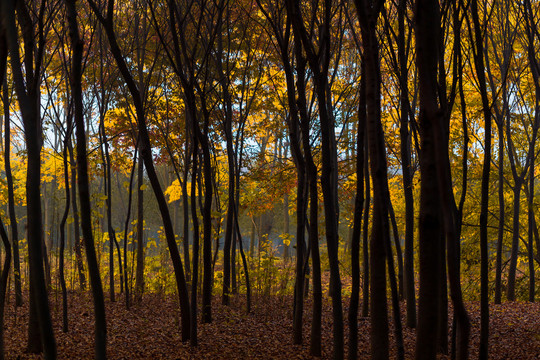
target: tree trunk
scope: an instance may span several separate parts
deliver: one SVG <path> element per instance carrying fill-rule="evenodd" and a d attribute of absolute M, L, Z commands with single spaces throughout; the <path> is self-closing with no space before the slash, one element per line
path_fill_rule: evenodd
<path fill-rule="evenodd" d="M 496 253 L 495 278 L 495 287 L 494 304 L 501 304 L 502 292 L 502 252 L 504 236 L 505 211 L 504 188 L 504 148 L 505 150 L 503 132 L 504 127 L 502 121 L 497 121 L 497 126 L 499 139 L 498 144 L 498 197 L 499 217 L 497 241 Z"/>
<path fill-rule="evenodd" d="M 489 324 L 489 269 L 488 246 L 488 223 L 489 189 L 491 158 L 491 139 L 492 135 L 491 124 L 491 113 L 487 90 L 484 62 L 484 52 L 483 48 L 484 40 L 482 34 L 483 24 L 480 24 L 477 0 L 472 0 L 471 5 L 471 10 L 474 28 L 476 51 L 473 51 L 475 68 L 478 79 L 482 101 L 484 120 L 484 135 L 485 139 L 484 152 L 484 159 L 482 175 L 481 192 L 480 231 L 481 278 L 480 300 L 481 312 L 481 324 L 480 338 L 479 359 L 484 360 L 488 360 Z"/>
<path fill-rule="evenodd" d="M 2 96 L 4 112 L 4 124 L 5 128 L 4 133 L 4 138 L 5 142 L 4 147 L 4 155 L 6 179 L 8 190 L 8 205 L 10 221 L 11 237 L 11 242 L 13 249 L 14 271 L 15 304 L 19 308 L 23 303 L 21 281 L 21 272 L 19 250 L 19 241 L 17 221 L 15 210 L 14 193 L 13 179 L 12 175 L 10 158 L 11 140 L 11 123 L 9 107 L 9 97 L 6 78 L 4 77 L 2 89 Z M 7 49 L 5 49 L 6 53 L 7 56 Z"/>
<path fill-rule="evenodd" d="M 356 7 L 359 19 L 364 49 L 365 73 L 366 77 L 366 98 L 368 147 L 370 168 L 374 183 L 373 195 L 374 199 L 372 230 L 370 241 L 370 253 L 371 297 L 370 301 L 371 315 L 371 354 L 373 359 L 389 359 L 388 323 L 386 287 L 386 258 L 392 256 L 390 249 L 389 216 L 389 206 L 390 202 L 387 178 L 387 169 L 385 143 L 381 119 L 381 79 L 379 53 L 379 47 L 376 29 L 378 16 L 384 3 L 383 1 L 367 2 L 355 1 Z"/>
<path fill-rule="evenodd" d="M 144 239 L 144 193 L 143 189 L 144 181 L 144 164 L 142 160 L 140 150 L 139 151 L 137 170 L 137 235 L 136 242 L 137 240 L 136 269 L 135 290 L 137 301 L 141 302 L 144 291 L 144 252 L 145 248 Z"/>
<path fill-rule="evenodd" d="M 358 358 L 358 315 L 360 288 L 360 237 L 362 229 L 362 215 L 364 204 L 364 166 L 365 146 L 364 141 L 365 137 L 366 119 L 366 85 L 365 64 L 362 58 L 360 86 L 360 92 L 358 112 L 358 118 L 356 146 L 356 186 L 357 190 L 355 198 L 353 229 L 351 243 L 351 271 L 352 281 L 351 294 L 348 317 L 349 325 L 349 359 L 354 360 Z"/>
<path fill-rule="evenodd" d="M 76 129 L 77 147 L 77 177 L 79 189 L 79 197 L 81 208 L 81 224 L 85 246 L 87 260 L 94 304 L 95 328 L 95 359 L 106 359 L 107 329 L 103 290 L 95 250 L 92 229 L 91 206 L 89 184 L 86 141 L 86 133 L 85 129 L 82 88 L 82 70 L 83 42 L 79 35 L 76 5 L 76 0 L 66 0 L 66 10 L 69 27 L 70 38 L 72 47 L 72 58 L 71 81 L 72 93 L 75 111 L 74 116 Z"/>
<path fill-rule="evenodd" d="M 522 177 L 515 179 L 514 188 L 513 220 L 511 253 L 508 277 L 507 290 L 507 301 L 515 301 L 515 283 L 516 277 L 517 261 L 519 246 L 519 237 L 520 225 L 519 221 L 520 207 L 520 198 L 522 183 Z"/>
<path fill-rule="evenodd" d="M 419 246 L 420 284 L 416 350 L 416 360 L 435 359 L 437 351 L 438 301 L 440 285 L 439 266 L 441 246 L 440 241 L 443 226 L 441 216 L 438 181 L 434 181 L 437 177 L 433 128 L 441 115 L 438 105 L 436 92 L 437 58 L 433 56 L 437 51 L 439 19 L 439 4 L 432 0 L 417 0 L 415 4 L 417 63 L 420 87 L 420 112 L 419 119 L 421 143 L 419 157 L 421 177 L 419 227 Z"/>
<path fill-rule="evenodd" d="M 198 175 L 198 142 L 197 135 L 193 133 L 193 150 L 191 189 L 191 212 L 193 228 L 193 244 L 192 249 L 193 269 L 191 291 L 191 315 L 190 340 L 190 346 L 197 346 L 198 341 L 197 334 L 197 293 L 198 277 L 199 273 L 198 269 L 199 263 L 199 224 L 197 210 L 197 200 L 196 188 L 197 182 L 196 178 Z"/>
<path fill-rule="evenodd" d="M 411 328 L 416 328 L 416 301 L 414 272 L 414 205 L 411 162 L 411 141 L 409 131 L 409 120 L 410 110 L 408 84 L 408 68 L 407 57 L 405 51 L 405 16 L 407 4 L 406 0 L 400 0 L 398 6 L 398 55 L 400 70 L 400 152 L 402 168 L 402 176 L 405 204 L 405 245 L 404 268 L 404 288 L 406 300 L 406 325 Z"/>
<path fill-rule="evenodd" d="M 56 359 L 56 347 L 48 301 L 48 297 L 43 267 L 42 238 L 43 234 L 41 202 L 41 167 L 42 127 L 40 115 L 40 83 L 39 79 L 41 75 L 41 58 L 34 53 L 34 49 L 44 47 L 42 38 L 39 44 L 35 44 L 35 33 L 31 16 L 24 3 L 19 3 L 16 14 L 13 1 L 1 2 L 1 10 L 11 62 L 11 68 L 23 121 L 27 155 L 26 191 L 27 207 L 27 223 L 29 224 L 27 234 L 30 277 L 30 302 L 31 312 L 37 315 L 38 325 L 38 331 L 31 335 L 40 334 L 40 338 L 29 338 L 29 345 L 36 342 L 43 345 L 45 359 Z M 24 42 L 25 53 L 24 59 L 25 75 L 20 62 L 19 44 Z M 21 28 L 22 39 L 19 39 L 16 21 L 17 19 Z M 43 31 L 43 23 L 40 23 L 39 31 Z M 30 323 L 29 328 L 36 325 Z"/>
<path fill-rule="evenodd" d="M 185 341 L 189 339 L 190 330 L 190 315 L 189 296 L 182 263 L 177 246 L 168 206 L 155 169 L 152 156 L 152 149 L 148 132 L 143 101 L 141 94 L 129 70 L 117 41 L 113 25 L 113 20 L 114 0 L 109 0 L 107 17 L 105 18 L 96 4 L 93 0 L 87 0 L 92 10 L 104 27 L 106 31 L 109 42 L 110 50 L 114 57 L 120 72 L 130 92 L 135 108 L 139 133 L 141 150 L 141 154 L 159 209 L 162 218 L 165 235 L 174 270 L 181 311 L 182 340 Z"/>
<path fill-rule="evenodd" d="M 82 253 L 82 240 L 80 234 L 80 229 L 79 214 L 76 196 L 78 187 L 77 186 L 77 165 L 74 157 L 73 146 L 70 138 L 68 145 L 68 150 L 70 158 L 71 176 L 71 190 L 74 195 L 71 198 L 72 203 L 71 208 L 73 219 L 74 234 L 75 238 L 74 244 L 76 261 L 79 278 L 80 290 L 85 292 L 86 288 L 86 278 Z"/>

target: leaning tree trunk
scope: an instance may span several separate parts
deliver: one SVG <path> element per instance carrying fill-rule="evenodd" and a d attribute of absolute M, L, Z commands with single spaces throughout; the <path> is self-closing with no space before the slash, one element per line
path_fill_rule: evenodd
<path fill-rule="evenodd" d="M 89 5 L 101 24 L 104 26 L 109 42 L 110 49 L 122 76 L 127 85 L 134 104 L 137 121 L 141 151 L 141 156 L 144 162 L 148 177 L 156 198 L 163 223 L 164 231 L 173 266 L 178 293 L 181 315 L 182 340 L 185 341 L 189 339 L 190 333 L 190 315 L 189 296 L 182 263 L 176 241 L 167 202 L 160 184 L 154 165 L 152 153 L 152 148 L 147 127 L 143 99 L 119 47 L 113 25 L 113 20 L 114 0 L 109 0 L 107 17 L 103 17 L 101 11 L 97 5 L 93 0 L 88 0 Z"/>

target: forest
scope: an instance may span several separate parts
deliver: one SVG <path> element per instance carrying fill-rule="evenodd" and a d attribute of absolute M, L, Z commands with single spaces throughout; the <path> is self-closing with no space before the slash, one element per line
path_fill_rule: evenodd
<path fill-rule="evenodd" d="M 540 2 L 534 0 L 56 0 L 0 0 L 0 359 L 291 359 L 295 358 L 372 359 L 538 359 L 540 352 L 540 288 L 535 280 L 540 276 L 539 178 L 540 76 Z"/>

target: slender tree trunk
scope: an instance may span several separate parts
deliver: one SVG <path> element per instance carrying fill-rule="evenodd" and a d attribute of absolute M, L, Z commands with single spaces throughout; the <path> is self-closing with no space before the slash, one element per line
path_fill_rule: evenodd
<path fill-rule="evenodd" d="M 193 133 L 193 150 L 191 189 L 191 212 L 193 228 L 193 245 L 192 249 L 193 269 L 191 289 L 191 315 L 190 340 L 190 346 L 197 346 L 198 342 L 197 331 L 197 314 L 198 310 L 197 305 L 197 293 L 198 277 L 199 273 L 198 269 L 199 263 L 199 224 L 197 210 L 197 200 L 196 187 L 197 183 L 196 178 L 198 175 L 198 142 L 197 135 Z"/>
<path fill-rule="evenodd" d="M 37 347 L 43 346 L 45 359 L 56 359 L 56 347 L 48 301 L 48 297 L 43 266 L 43 257 L 42 248 L 43 234 L 41 200 L 41 168 L 42 128 L 40 113 L 40 95 L 41 57 L 33 51 L 44 46 L 42 38 L 39 38 L 39 44 L 35 44 L 36 36 L 33 20 L 25 3 L 20 3 L 15 13 L 14 2 L 6 1 L 0 4 L 3 21 L 11 62 L 11 68 L 23 121 L 27 155 L 26 190 L 28 231 L 27 236 L 30 274 L 30 303 L 31 313 L 36 315 L 38 326 L 37 331 L 30 329 L 36 325 L 29 322 L 29 335 L 38 337 L 29 339 L 29 350 L 32 350 L 32 342 L 38 342 Z M 24 58 L 25 73 L 23 74 L 19 49 L 20 41 L 24 44 L 25 53 Z M 17 20 L 21 28 L 22 39 L 19 39 Z M 43 22 L 39 22 L 37 30 L 43 32 Z"/>
<path fill-rule="evenodd" d="M 139 151 L 137 170 L 137 239 L 136 269 L 135 290 L 137 301 L 141 302 L 144 291 L 144 251 L 145 247 L 144 240 L 144 193 L 143 189 L 144 181 L 144 164 L 142 160 L 140 150 Z"/>
<path fill-rule="evenodd" d="M 529 192 L 528 221 L 529 225 L 528 234 L 528 247 L 529 269 L 529 302 L 535 302 L 535 278 L 533 242 L 534 232 L 534 191 L 534 180 L 535 182 L 534 164 L 536 157 L 535 146 L 536 148 L 536 134 L 540 125 L 540 83 L 539 79 L 540 75 L 540 70 L 538 61 L 536 55 L 535 40 L 535 36 L 538 36 L 538 31 L 532 9 L 530 0 L 524 1 L 526 25 L 528 40 L 528 52 L 529 64 L 535 87 L 535 106 L 533 132 L 531 147 L 532 151 L 529 151 Z"/>
<path fill-rule="evenodd" d="M 126 282 L 125 285 L 128 289 L 127 262 L 127 255 L 128 233 L 131 217 L 132 204 L 133 194 L 133 183 L 135 171 L 135 167 L 137 166 L 138 146 L 138 140 L 135 146 L 134 154 L 130 176 L 128 192 L 128 199 L 126 219 L 124 223 L 124 233 L 123 237 L 124 249 L 124 270 Z M 140 301 L 144 290 L 144 285 L 141 290 L 136 287 L 135 296 L 135 301 Z M 137 285 L 140 286 L 140 282 L 137 282 L 137 277 L 140 276 L 139 272 L 144 273 L 143 264 L 140 267 L 138 263 L 136 273 L 136 285 Z M 129 310 L 131 302 L 126 295 L 126 308 Z M 139 250 L 139 242 L 137 242 L 137 253 Z M 145 247 L 143 246 L 140 247 L 143 248 Z M 141 248 L 141 252 L 143 251 Z M 139 293 L 138 291 L 142 291 Z"/>
<path fill-rule="evenodd" d="M 491 139 L 492 135 L 491 124 L 491 113 L 488 97 L 484 63 L 484 52 L 483 48 L 484 40 L 482 34 L 483 24 L 480 24 L 477 0 L 472 0 L 471 5 L 471 10 L 474 27 L 474 35 L 476 48 L 473 52 L 474 58 L 474 62 L 479 84 L 482 101 L 484 120 L 484 137 L 485 137 L 483 170 L 482 175 L 481 192 L 480 231 L 481 278 L 480 302 L 481 308 L 481 316 L 480 327 L 481 325 L 480 340 L 479 359 L 484 360 L 488 360 L 489 324 L 489 295 L 488 291 L 489 281 L 488 235 L 488 221 L 489 189 L 491 158 Z"/>
<path fill-rule="evenodd" d="M 356 146 L 356 162 L 357 190 L 355 200 L 353 226 L 353 230 L 351 242 L 351 267 L 352 283 L 350 303 L 348 316 L 349 326 L 349 359 L 354 360 L 358 358 L 358 315 L 360 288 L 360 237 L 362 229 L 362 213 L 364 205 L 364 155 L 365 147 L 364 143 L 366 122 L 366 101 L 365 96 L 366 86 L 365 65 L 362 59 L 359 106 L 358 111 L 358 118 Z"/>
<path fill-rule="evenodd" d="M 68 307 L 67 290 L 65 276 L 64 256 L 65 250 L 65 235 L 66 223 L 69 213 L 71 193 L 69 183 L 69 177 L 68 146 L 72 130 L 71 119 L 69 120 L 64 141 L 63 157 L 64 173 L 65 196 L 66 200 L 65 205 L 65 209 L 60 224 L 60 238 L 59 261 L 59 272 L 62 295 L 62 314 L 63 324 L 62 328 L 64 333 L 68 332 Z"/>
<path fill-rule="evenodd" d="M 11 237 L 11 242 L 13 249 L 14 271 L 15 304 L 18 307 L 22 306 L 23 302 L 21 280 L 21 272 L 19 250 L 19 241 L 17 221 L 15 210 L 14 191 L 13 181 L 10 158 L 11 140 L 11 123 L 9 107 L 9 97 L 6 78 L 4 78 L 2 90 L 2 96 L 4 112 L 4 141 L 4 155 L 6 179 L 8 190 L 8 205 L 10 221 Z"/>
<path fill-rule="evenodd" d="M 77 165 L 74 157 L 73 146 L 70 138 L 68 145 L 68 150 L 70 158 L 71 176 L 71 190 L 74 195 L 71 198 L 72 203 L 71 208 L 73 219 L 73 223 L 75 240 L 74 242 L 76 262 L 79 277 L 80 291 L 86 291 L 86 278 L 82 253 L 82 249 L 83 243 L 80 234 L 80 229 L 79 214 L 76 196 L 78 187 L 77 186 Z"/>
<path fill-rule="evenodd" d="M 519 237 L 520 225 L 519 221 L 520 209 L 520 198 L 522 183 L 522 178 L 520 177 L 515 179 L 514 188 L 513 222 L 512 235 L 512 240 L 511 253 L 508 277 L 507 290 L 507 301 L 515 301 L 515 286 L 517 263 L 518 252 L 519 246 Z"/>
<path fill-rule="evenodd" d="M 159 209 L 162 218 L 165 235 L 174 270 L 181 312 L 182 341 L 189 340 L 190 332 L 190 315 L 189 296 L 182 263 L 177 246 L 171 219 L 169 209 L 154 166 L 152 154 L 152 149 L 148 132 L 143 101 L 141 94 L 130 72 L 117 41 L 113 25 L 113 20 L 114 0 L 109 0 L 107 17 L 105 18 L 96 4 L 93 0 L 87 0 L 94 13 L 105 28 L 109 42 L 110 49 L 115 59 L 120 72 L 123 78 L 126 83 L 134 103 L 137 120 L 141 150 L 141 154 Z"/>
<path fill-rule="evenodd" d="M 82 68 L 83 42 L 79 35 L 76 5 L 76 0 L 66 0 L 66 10 L 72 47 L 72 56 L 71 83 L 74 106 L 77 143 L 77 177 L 79 188 L 79 197 L 81 208 L 81 224 L 85 246 L 91 286 L 94 303 L 95 329 L 95 359 L 106 359 L 107 330 L 103 290 L 95 250 L 92 229 L 91 208 L 86 147 L 86 135 L 83 110 L 82 79 Z"/>
<path fill-rule="evenodd" d="M 502 292 L 502 251 L 504 236 L 505 210 L 504 189 L 504 128 L 502 120 L 497 121 L 498 137 L 499 135 L 498 144 L 498 197 L 499 217 L 497 241 L 496 253 L 495 278 L 495 287 L 494 304 L 501 304 Z"/>
<path fill-rule="evenodd" d="M 4 351 L 5 347 L 4 342 L 4 313 L 7 287 L 8 287 L 10 263 L 11 263 L 11 245 L 7 234 L 4 227 L 3 223 L 0 218 L 0 233 L 6 254 L 0 280 L 0 360 L 4 360 L 5 356 Z M 8 51 L 5 36 L 4 26 L 2 24 L 3 19 L 0 18 L 0 88 L 2 88 L 2 96 L 6 123 L 5 144 L 4 151 L 6 164 L 9 164 L 9 154 L 10 140 L 9 131 L 10 127 L 9 110 L 7 98 L 7 82 L 5 80 L 7 65 Z M 9 165 L 6 165 L 6 176 L 8 176 Z M 10 198 L 10 204 L 13 193 L 11 191 Z M 10 207 L 10 216 L 11 214 L 11 205 Z"/>
<path fill-rule="evenodd" d="M 403 255 L 401 245 L 401 241 L 399 235 L 395 213 L 393 207 L 391 200 L 390 200 L 388 205 L 394 243 L 396 249 L 396 253 L 398 273 L 397 277 L 398 281 L 398 292 L 400 300 L 403 300 L 404 296 L 404 278 Z M 387 197 L 390 199 L 390 196 Z"/>
<path fill-rule="evenodd" d="M 308 114 L 306 100 L 305 65 L 305 59 L 301 58 L 300 48 L 296 47 L 297 67 L 297 82 L 298 98 L 297 103 L 302 136 L 301 136 L 305 159 L 306 177 L 309 195 L 309 225 L 308 238 L 312 262 L 313 286 L 313 299 L 312 320 L 310 350 L 311 355 L 320 357 L 322 352 L 322 295 L 321 270 L 319 244 L 318 214 L 319 198 L 317 180 L 318 171 L 314 161 L 312 151 L 309 134 L 310 124 L 310 118 Z M 308 258 L 309 254 L 306 254 L 305 272 L 309 270 Z M 301 152 L 297 148 L 296 152 L 301 156 Z M 306 281 L 305 288 L 310 284 Z"/>
<path fill-rule="evenodd" d="M 381 79 L 379 53 L 379 47 L 376 29 L 378 16 L 385 1 L 375 1 L 365 2 L 355 1 L 363 39 L 366 82 L 366 93 L 367 127 L 370 168 L 374 178 L 373 200 L 374 204 L 373 211 L 372 231 L 370 241 L 370 253 L 371 297 L 370 301 L 371 315 L 371 354 L 373 359 L 388 359 L 389 355 L 388 324 L 386 285 L 386 258 L 392 256 L 390 249 L 389 216 L 389 193 L 387 179 L 387 172 L 386 153 L 381 118 Z"/>
<path fill-rule="evenodd" d="M 411 163 L 411 141 L 409 131 L 409 115 L 410 113 L 408 83 L 408 60 L 405 51 L 405 16 L 407 4 L 406 0 L 400 0 L 398 6 L 398 54 L 400 70 L 400 143 L 403 187 L 404 191 L 405 207 L 405 246 L 404 269 L 404 288 L 406 300 L 406 325 L 411 328 L 416 328 L 416 301 L 414 272 L 414 205 Z"/>
<path fill-rule="evenodd" d="M 4 318 L 4 313 L 9 276 L 12 255 L 11 252 L 11 245 L 3 223 L 0 219 L 0 236 L 2 240 L 6 254 L 4 260 L 2 271 L 0 278 L 0 360 L 5 359 L 4 330 L 5 323 Z M 1 62 L 0 64 L 0 72 L 1 70 Z M 0 56 L 2 55 L 0 50 Z M 0 78 L 1 81 L 1 75 Z"/>

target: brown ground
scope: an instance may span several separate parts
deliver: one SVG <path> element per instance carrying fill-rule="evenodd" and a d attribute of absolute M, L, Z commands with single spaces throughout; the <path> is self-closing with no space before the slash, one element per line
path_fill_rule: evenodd
<path fill-rule="evenodd" d="M 245 315 L 243 298 L 234 298 L 230 307 L 221 306 L 216 297 L 213 308 L 214 320 L 212 324 L 199 324 L 199 346 L 194 349 L 180 341 L 178 314 L 178 306 L 173 298 L 164 299 L 156 295 L 147 295 L 142 303 L 134 306 L 131 311 L 126 311 L 122 298 L 115 303 L 106 302 L 108 318 L 108 354 L 110 359 L 309 359 L 310 302 L 306 303 L 304 346 L 292 345 L 291 297 L 276 297 L 255 299 L 252 314 Z M 540 359 L 540 304 L 518 303 L 491 305 L 490 359 Z M 70 295 L 69 319 L 70 331 L 62 334 L 61 328 L 60 295 L 52 294 L 51 303 L 58 347 L 59 359 L 93 359 L 93 315 L 90 294 L 75 294 Z M 11 302 L 6 309 L 6 327 L 5 342 L 8 359 L 35 359 L 41 357 L 25 354 L 27 323 L 27 306 L 16 310 Z M 331 305 L 327 300 L 324 305 L 323 324 L 323 358 L 331 358 Z M 479 337 L 479 307 L 477 303 L 467 303 L 472 322 L 471 359 L 477 358 L 477 349 Z M 359 344 L 360 359 L 369 359 L 369 319 L 359 318 L 360 335 Z M 406 359 L 414 358 L 414 330 L 404 329 Z M 394 358 L 393 336 L 391 336 L 391 358 Z M 347 312 L 347 303 L 343 308 Z"/>

